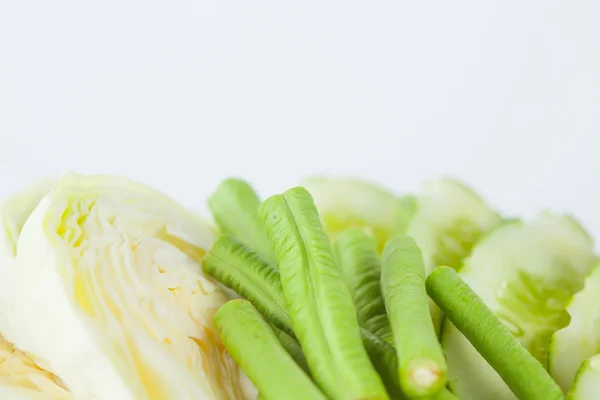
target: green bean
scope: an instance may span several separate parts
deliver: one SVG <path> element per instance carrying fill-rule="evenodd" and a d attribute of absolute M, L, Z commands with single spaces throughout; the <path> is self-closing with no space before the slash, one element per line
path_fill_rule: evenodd
<path fill-rule="evenodd" d="M 363 346 L 355 309 L 348 289 L 342 281 L 334 261 L 333 252 L 311 195 L 303 188 L 293 188 L 283 194 L 270 197 L 259 207 L 259 215 L 264 223 L 279 264 L 282 285 L 294 331 L 302 347 L 314 378 L 325 393 L 333 399 L 388 399 L 387 394 L 380 378 L 375 371 Z"/>
<path fill-rule="evenodd" d="M 301 368 L 308 374 L 311 374 L 303 352 L 301 347 L 297 340 L 292 337 L 283 331 L 274 326 L 270 326 L 281 344 L 288 353 Z"/>
<path fill-rule="evenodd" d="M 404 392 L 411 397 L 431 397 L 443 389 L 446 383 L 447 368 L 444 355 L 436 334 L 429 310 L 428 298 L 425 285 L 425 268 L 420 249 L 412 238 L 404 236 L 394 236 L 389 239 L 384 248 L 381 278 L 382 291 L 392 328 L 396 350 L 399 361 L 399 379 Z"/>
<path fill-rule="evenodd" d="M 403 394 L 398 377 L 398 360 L 394 347 L 387 342 L 373 334 L 365 329 L 361 328 L 361 333 L 363 340 L 363 344 L 375 369 L 379 374 L 392 400 L 399 400 L 407 398 Z"/>
<path fill-rule="evenodd" d="M 375 368 L 380 375 L 388 392 L 392 400 L 403 400 L 407 398 L 400 386 L 398 371 L 398 359 L 394 347 L 387 342 L 377 337 L 367 330 L 361 328 L 361 332 L 363 339 L 363 343 Z M 444 388 L 432 399 L 436 400 L 457 400 L 457 397 L 452 394 L 448 389 Z"/>
<path fill-rule="evenodd" d="M 342 279 L 348 286 L 356 308 L 359 325 L 363 328 L 388 342 L 393 343 L 392 333 L 381 291 L 380 281 L 381 273 L 381 263 L 375 239 L 362 229 L 355 228 L 343 231 L 333 243 L 338 268 Z"/>
<path fill-rule="evenodd" d="M 260 200 L 258 196 L 247 182 L 237 179 L 227 179 L 221 183 L 215 192 L 208 200 L 209 207 L 216 222 L 223 232 L 236 237 L 239 241 L 262 257 L 271 264 L 275 266 L 276 262 L 269 239 L 266 236 L 264 229 L 257 217 L 257 211 L 260 204 Z"/>
<path fill-rule="evenodd" d="M 205 272 L 242 296 L 251 301 L 269 322 L 290 335 L 295 336 L 285 306 L 285 299 L 281 287 L 281 283 L 278 270 L 269 264 L 260 257 L 253 253 L 245 246 L 234 238 L 227 235 L 221 235 L 215 242 L 203 261 L 203 268 Z"/>
<path fill-rule="evenodd" d="M 438 267 L 430 274 L 426 282 L 428 293 L 449 319 L 499 375 L 518 398 L 524 400 L 551 400 L 564 398 L 560 388 L 545 370 L 541 363 L 524 348 L 471 288 L 460 277 L 455 270 L 449 267 Z"/>
<path fill-rule="evenodd" d="M 326 400 L 326 398 L 284 349 L 269 326 L 262 318 L 258 312 L 247 300 L 231 300 L 222 306 L 215 315 L 214 320 L 215 325 L 219 332 L 225 348 L 254 384 L 264 400 L 274 400 L 287 399 L 294 400 L 317 399 Z"/>
<path fill-rule="evenodd" d="M 253 256 L 250 251 L 230 237 L 221 236 L 206 257 L 204 264 L 204 269 L 208 274 L 250 301 L 261 313 L 268 322 L 289 335 L 293 331 L 284 302 L 284 297 L 279 278 L 279 271 L 257 257 Z M 382 378 L 384 384 L 393 399 L 402 399 L 397 372 L 397 360 L 395 350 L 391 345 L 380 339 L 366 330 L 361 328 L 361 333 L 364 346 L 375 368 Z M 295 351 L 285 346 L 293 357 Z"/>

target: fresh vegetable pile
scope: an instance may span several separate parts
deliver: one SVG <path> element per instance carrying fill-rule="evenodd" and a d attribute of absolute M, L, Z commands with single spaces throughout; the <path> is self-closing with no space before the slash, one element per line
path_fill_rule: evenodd
<path fill-rule="evenodd" d="M 119 177 L 67 175 L 56 182 L 42 182 L 3 203 L 0 216 L 0 400 L 85 400 L 288 399 L 563 399 L 584 400 L 600 398 L 600 272 L 591 239 L 572 217 L 544 212 L 531 222 L 502 217 L 462 183 L 446 179 L 427 181 L 418 194 L 401 197 L 369 183 L 355 180 L 312 178 L 291 189 L 262 201 L 246 181 L 226 179 L 208 200 L 217 229 L 165 196 L 140 184 Z"/>
<path fill-rule="evenodd" d="M 359 181 L 315 179 L 261 202 L 248 183 L 235 179 L 224 181 L 208 203 L 223 233 L 205 257 L 203 270 L 247 300 L 232 300 L 219 309 L 214 319 L 227 349 L 251 379 L 264 399 L 393 399 L 416 398 L 449 399 L 564 399 L 594 399 L 600 396 L 600 373 L 592 357 L 600 352 L 600 308 L 593 303 L 600 274 L 592 272 L 596 260 L 591 239 L 572 217 L 543 213 L 533 222 L 503 219 L 470 190 L 451 180 L 428 181 L 420 195 L 398 198 L 380 188 Z"/>

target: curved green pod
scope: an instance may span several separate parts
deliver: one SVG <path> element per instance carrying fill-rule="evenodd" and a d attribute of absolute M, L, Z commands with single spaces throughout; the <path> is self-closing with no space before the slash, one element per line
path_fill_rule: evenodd
<path fill-rule="evenodd" d="M 278 270 L 259 256 L 252 252 L 235 238 L 227 235 L 221 235 L 215 242 L 203 260 L 203 270 L 208 274 L 250 301 L 254 304 L 270 323 L 290 335 L 294 335 L 286 308 Z"/>
<path fill-rule="evenodd" d="M 550 376 L 539 361 L 534 358 L 517 340 L 477 295 L 459 276 L 451 267 L 439 267 L 431 273 L 427 279 L 427 290 L 429 294 L 451 322 L 465 336 L 478 352 L 500 376 L 514 394 L 521 400 L 556 400 L 563 399 L 563 395 L 559 387 Z M 463 384 L 477 384 L 477 381 Z"/>
<path fill-rule="evenodd" d="M 399 361 L 399 379 L 404 392 L 411 397 L 432 397 L 443 389 L 446 383 L 447 368 L 444 355 L 437 337 L 429 311 L 429 299 L 426 292 L 425 281 L 425 269 L 420 249 L 412 238 L 405 236 L 393 236 L 386 245 L 383 254 L 381 281 L 381 287 L 393 333 L 395 346 Z"/>
<path fill-rule="evenodd" d="M 355 305 L 359 326 L 388 342 L 393 343 L 392 333 L 380 287 L 381 275 L 381 261 L 378 253 L 376 240 L 362 229 L 354 228 L 343 231 L 333 243 L 338 268 L 342 279 L 349 289 Z"/>
<path fill-rule="evenodd" d="M 299 366 L 308 374 L 310 374 L 310 370 L 306 361 L 304 354 L 300 345 L 297 340 L 292 337 L 282 330 L 278 329 L 277 327 L 271 326 L 272 329 L 279 341 L 283 347 Z"/>
<path fill-rule="evenodd" d="M 257 211 L 261 201 L 259 197 L 247 182 L 239 179 L 230 178 L 222 182 L 214 193 L 209 197 L 208 204 L 210 209 L 217 224 L 222 232 L 236 237 L 243 244 L 262 257 L 271 264 L 275 266 L 276 262 L 269 239 L 266 236 L 264 229 L 257 216 Z"/>
<path fill-rule="evenodd" d="M 313 383 L 306 373 L 302 370 L 285 350 L 270 327 L 262 318 L 256 309 L 247 300 L 231 300 L 220 307 L 214 317 L 214 322 L 219 332 L 222 341 L 229 353 L 254 384 L 260 393 L 261 398 L 268 400 L 279 400 L 283 398 L 293 400 L 303 400 L 308 399 L 323 400 L 327 399 Z"/>
<path fill-rule="evenodd" d="M 266 320 L 273 325 L 276 334 L 286 349 L 300 365 L 306 362 L 303 354 L 300 356 L 305 360 L 300 362 L 294 355 L 298 353 L 298 348 L 291 348 L 284 343 L 290 343 L 286 337 L 278 334 L 277 330 L 279 325 L 282 334 L 292 340 L 293 331 L 284 302 L 284 297 L 279 278 L 279 272 L 258 257 L 252 255 L 250 251 L 240 244 L 232 246 L 220 246 L 231 242 L 226 236 L 216 241 L 220 244 L 209 251 L 204 264 L 204 270 L 223 284 L 249 300 L 263 315 Z M 380 375 L 389 394 L 395 399 L 400 399 L 404 398 L 400 389 L 397 371 L 398 364 L 394 348 L 388 343 L 377 337 L 365 329 L 361 329 L 363 344 L 375 368 Z M 233 255 L 222 254 L 221 258 L 215 258 L 213 250 L 218 249 L 236 252 L 241 251 L 246 254 L 238 255 Z M 254 276 L 247 277 L 248 273 Z M 229 260 L 226 262 L 220 260 Z"/>
<path fill-rule="evenodd" d="M 334 261 L 333 252 L 311 195 L 303 188 L 293 188 L 280 195 L 270 197 L 259 207 L 259 214 L 264 223 L 279 263 L 282 286 L 295 334 L 302 346 L 313 376 L 327 395 L 335 399 L 387 399 L 388 395 L 380 378 L 375 371 L 364 348 L 354 306 L 349 291 L 341 279 Z"/>
<path fill-rule="evenodd" d="M 305 365 L 306 361 L 297 342 L 283 331 L 293 332 L 289 318 L 278 318 L 278 312 L 270 311 L 283 309 L 287 316 L 287 311 L 282 303 L 283 295 L 282 289 L 278 279 L 265 279 L 266 273 L 248 268 L 245 262 L 252 256 L 248 255 L 243 257 L 236 258 L 237 262 L 227 264 L 224 268 L 233 268 L 245 270 L 249 273 L 254 273 L 254 277 L 246 278 L 244 274 L 238 274 L 234 280 L 230 280 L 231 274 L 214 274 L 215 279 L 220 280 L 224 285 L 232 288 L 240 295 L 250 299 L 256 308 L 260 310 L 266 320 L 272 324 L 279 324 L 284 329 L 280 331 L 274 326 L 274 332 L 284 347 L 300 366 Z M 374 367 L 380 376 L 392 400 L 400 400 L 406 398 L 401 390 L 398 375 L 398 361 L 394 347 L 365 329 L 361 328 L 362 342 Z M 437 399 L 455 398 L 445 389 L 435 397 Z M 272 267 L 262 261 L 255 265 L 273 272 Z M 265 294 L 260 296 L 252 296 L 257 292 Z M 218 267 L 218 263 L 213 266 Z M 278 275 L 278 270 L 274 272 Z"/>
<path fill-rule="evenodd" d="M 592 240 L 570 216 L 542 213 L 536 220 L 529 223 L 510 221 L 499 226 L 483 238 L 477 245 L 458 274 L 479 296 L 517 340 L 543 365 L 547 365 L 549 341 L 554 333 L 569 324 L 569 316 L 565 308 L 573 295 L 583 287 L 584 280 L 596 262 Z M 501 378 L 485 361 L 462 334 L 450 323 L 443 323 L 441 341 L 448 360 L 450 386 L 457 395 L 464 400 L 490 398 L 501 400 L 515 398 Z"/>

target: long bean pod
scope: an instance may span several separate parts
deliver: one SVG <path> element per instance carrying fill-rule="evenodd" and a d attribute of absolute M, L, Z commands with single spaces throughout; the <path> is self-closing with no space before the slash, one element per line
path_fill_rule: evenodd
<path fill-rule="evenodd" d="M 279 328 L 289 336 L 294 334 L 288 314 L 282 289 L 278 270 L 256 256 L 247 248 L 230 236 L 222 236 L 215 243 L 204 260 L 204 269 L 208 274 L 250 301 L 261 313 L 264 317 L 275 329 Z M 361 334 L 364 346 L 374 367 L 381 377 L 386 389 L 393 399 L 403 399 L 398 378 L 397 369 L 398 363 L 395 350 L 390 344 L 377 337 L 365 329 L 361 328 Z M 286 349 L 299 364 L 303 365 L 301 360 L 294 356 L 299 348 L 285 346 L 283 338 L 275 332 Z M 300 354 L 300 358 L 305 360 L 304 354 Z"/>
<path fill-rule="evenodd" d="M 301 368 L 308 374 L 310 374 L 310 370 L 308 366 L 307 362 L 301 347 L 297 340 L 275 326 L 271 326 L 271 327 L 281 344 L 288 353 Z"/>
<path fill-rule="evenodd" d="M 449 267 L 438 267 L 427 278 L 426 285 L 429 295 L 437 304 L 452 323 L 469 341 L 483 357 L 494 369 L 518 398 L 524 400 L 549 400 L 564 399 L 563 393 L 560 388 L 547 372 L 540 362 L 523 347 L 479 297 L 460 277 L 455 270 Z"/>
<path fill-rule="evenodd" d="M 334 261 L 332 249 L 311 196 L 304 188 L 293 188 L 280 195 L 270 197 L 259 207 L 259 215 L 264 223 L 279 264 L 282 286 L 295 334 L 301 344 L 314 378 L 326 394 L 334 399 L 388 399 L 387 394 L 380 378 L 375 371 L 362 344 L 361 334 L 351 296 L 341 279 Z"/>
<path fill-rule="evenodd" d="M 251 252 L 248 248 L 231 236 L 221 235 L 215 242 L 205 258 L 203 264 L 203 268 L 205 272 L 242 296 L 250 300 L 270 323 L 289 334 L 294 335 L 286 308 L 278 270 L 262 258 Z"/>
<path fill-rule="evenodd" d="M 338 268 L 342 279 L 348 286 L 356 308 L 359 325 L 370 332 L 388 342 L 393 343 L 392 333 L 381 291 L 381 264 L 376 239 L 362 229 L 354 228 L 342 232 L 333 243 Z"/>
<path fill-rule="evenodd" d="M 221 307 L 214 316 L 215 325 L 219 331 L 223 343 L 232 357 L 255 385 L 264 400 L 278 400 L 282 399 L 299 400 L 311 399 L 320 400 L 327 399 L 284 349 L 269 326 L 262 318 L 258 312 L 247 300 L 231 300 Z"/>
<path fill-rule="evenodd" d="M 267 238 L 263 227 L 257 217 L 257 211 L 260 204 L 260 199 L 251 186 L 246 182 L 242 180 L 230 178 L 222 182 L 214 193 L 209 197 L 208 204 L 210 209 L 216 222 L 224 233 L 234 236 L 242 243 L 263 258 L 272 265 L 276 265 L 274 256 L 269 239 Z"/>
<path fill-rule="evenodd" d="M 420 249 L 412 238 L 404 236 L 393 236 L 385 245 L 383 256 L 381 284 L 386 306 L 393 331 L 395 345 L 399 361 L 399 379 L 404 392 L 411 397 L 430 397 L 441 391 L 445 386 L 447 369 L 444 355 L 437 337 L 429 310 L 428 298 L 425 285 L 425 268 Z"/>

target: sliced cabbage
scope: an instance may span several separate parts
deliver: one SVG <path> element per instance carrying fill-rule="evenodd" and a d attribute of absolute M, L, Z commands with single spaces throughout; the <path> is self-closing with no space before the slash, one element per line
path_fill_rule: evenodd
<path fill-rule="evenodd" d="M 2 223 L 3 234 L 0 235 L 2 239 L 2 245 L 8 249 L 8 252 L 14 256 L 16 254 L 17 242 L 24 224 L 34 209 L 39 203 L 43 196 L 47 194 L 55 181 L 49 179 L 45 179 L 36 182 L 24 190 L 20 193 L 9 198 L 4 201 L 0 210 L 0 216 Z"/>
<path fill-rule="evenodd" d="M 566 310 L 570 316 L 570 324 L 554 334 L 551 341 L 548 360 L 550 373 L 565 392 L 569 390 L 582 363 L 589 358 L 600 353 L 600 264 L 597 264 L 590 275 L 586 278 L 584 288 L 574 296 Z"/>
<path fill-rule="evenodd" d="M 323 224 L 331 239 L 335 239 L 339 233 L 349 228 L 361 228 L 372 234 L 377 241 L 379 249 L 382 250 L 385 243 L 393 231 L 397 219 L 398 199 L 394 194 L 381 187 L 365 181 L 357 179 L 341 178 L 337 179 L 324 177 L 312 177 L 300 182 L 311 194 L 319 211 Z"/>
<path fill-rule="evenodd" d="M 7 400 L 72 400 L 72 395 L 68 392 L 63 383 L 57 376 L 43 369 L 27 354 L 17 349 L 0 335 L 0 399 Z M 10 307 L 11 302 L 10 297 L 14 287 L 9 280 L 10 272 L 15 266 L 16 247 L 21 230 L 28 217 L 44 195 L 48 192 L 52 184 L 50 180 L 43 180 L 35 183 L 21 193 L 6 200 L 0 208 L 0 334 L 6 327 L 5 315 L 14 311 L 14 307 Z"/>
<path fill-rule="evenodd" d="M 0 207 L 0 332 L 2 332 L 2 314 L 7 312 L 6 306 L 11 303 L 5 300 L 11 297 L 11 292 L 15 289 L 10 280 L 9 271 L 14 268 L 17 244 L 21 231 L 27 219 L 43 197 L 50 189 L 53 183 L 51 180 L 40 180 L 28 187 L 20 193 L 13 196 L 5 200 Z"/>
<path fill-rule="evenodd" d="M 564 309 L 572 295 L 582 288 L 584 280 L 596 261 L 593 251 L 593 241 L 571 217 L 544 213 L 531 223 L 516 221 L 506 222 L 485 236 L 476 246 L 460 271 L 460 275 L 482 299 L 524 347 L 545 366 L 547 358 L 549 341 L 553 333 L 567 325 L 570 318 Z M 450 388 L 463 400 L 487 399 L 503 400 L 516 398 L 497 374 L 464 337 L 449 321 L 445 321 L 442 330 L 442 344 L 448 360 Z"/>
<path fill-rule="evenodd" d="M 201 271 L 201 259 L 216 237 L 213 228 L 162 194 L 132 181 L 114 176 L 83 176 L 68 174 L 62 178 L 42 200 L 24 225 L 17 246 L 17 268 L 11 269 L 9 278 L 16 288 L 11 300 L 16 307 L 7 317 L 7 338 L 19 348 L 44 360 L 48 368 L 61 378 L 76 398 L 105 400 L 212 399 L 242 399 L 255 397 L 254 389 L 226 352 L 212 323 L 213 314 L 227 299 L 227 295 Z"/>
<path fill-rule="evenodd" d="M 21 351 L 14 348 L 12 344 L 0 337 L 0 399 L 5 400 L 15 400 L 19 399 L 36 400 L 68 400 L 73 399 L 72 395 L 66 390 L 62 381 L 53 374 L 40 368 L 28 355 Z"/>

